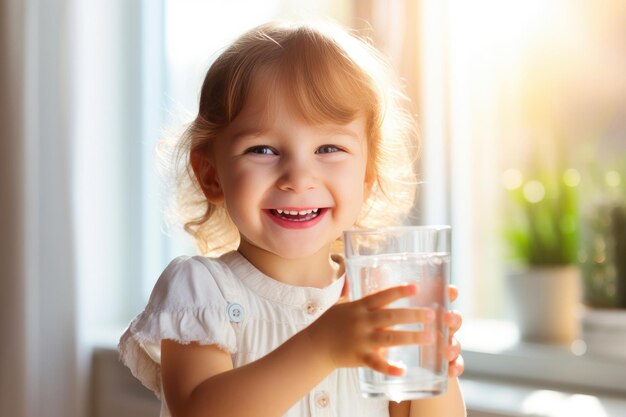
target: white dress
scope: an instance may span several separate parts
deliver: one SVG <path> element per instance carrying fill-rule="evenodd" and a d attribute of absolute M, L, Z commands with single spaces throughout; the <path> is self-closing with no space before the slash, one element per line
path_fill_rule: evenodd
<path fill-rule="evenodd" d="M 288 285 L 277 281 L 261 273 L 240 254 L 234 250 L 217 258 L 200 257 L 178 257 L 170 263 L 157 281 L 145 310 L 134 319 L 121 337 L 119 348 L 122 361 L 142 383 L 162 399 L 161 417 L 171 416 L 163 397 L 160 370 L 160 340 L 167 339 L 188 343 L 215 344 L 231 354 L 234 366 L 238 367 L 263 357 L 311 323 L 338 300 L 343 287 L 344 277 L 323 289 Z M 388 417 L 388 401 L 383 399 L 364 399 L 358 392 L 357 372 L 355 368 L 342 368 L 333 372 L 286 413 L 285 417 L 331 416 L 336 417 Z"/>

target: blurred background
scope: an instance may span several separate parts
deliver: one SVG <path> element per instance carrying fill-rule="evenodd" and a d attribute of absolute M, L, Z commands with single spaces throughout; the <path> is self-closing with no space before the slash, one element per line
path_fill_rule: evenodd
<path fill-rule="evenodd" d="M 389 59 L 403 81 L 421 130 L 422 156 L 419 168 L 422 181 L 411 222 L 417 224 L 445 223 L 453 225 L 453 281 L 461 290 L 455 306 L 465 317 L 460 335 L 467 367 L 462 381 L 470 416 L 626 416 L 626 0 L 437 0 L 261 0 L 0 0 L 0 211 L 0 416 L 158 416 L 158 402 L 119 365 L 114 347 L 129 320 L 141 311 L 160 272 L 173 256 L 195 253 L 193 245 L 166 211 L 172 187 L 161 177 L 155 151 L 160 140 L 174 138 L 194 116 L 202 78 L 214 58 L 235 37 L 255 25 L 277 18 L 330 18 L 368 37 Z"/>

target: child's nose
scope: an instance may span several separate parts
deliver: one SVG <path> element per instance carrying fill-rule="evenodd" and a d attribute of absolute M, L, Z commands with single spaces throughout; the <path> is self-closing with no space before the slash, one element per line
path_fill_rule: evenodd
<path fill-rule="evenodd" d="M 308 161 L 294 159 L 289 161 L 284 164 L 282 172 L 277 181 L 277 185 L 281 190 L 301 193 L 315 188 L 317 182 L 313 167 L 311 165 Z"/>

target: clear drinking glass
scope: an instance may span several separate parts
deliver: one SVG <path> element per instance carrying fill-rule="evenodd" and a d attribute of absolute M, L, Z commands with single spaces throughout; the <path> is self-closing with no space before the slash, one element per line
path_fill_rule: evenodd
<path fill-rule="evenodd" d="M 448 339 L 448 329 L 443 320 L 443 313 L 447 311 L 449 302 L 447 289 L 450 277 L 450 248 L 451 228 L 447 226 L 401 226 L 379 229 L 355 229 L 344 232 L 347 277 L 349 281 L 350 299 L 355 300 L 390 287 L 410 283 L 417 284 L 416 295 L 398 300 L 387 307 L 392 308 L 425 307 L 434 310 L 437 319 L 427 324 L 398 325 L 393 328 L 407 330 L 431 330 L 435 336 L 435 343 L 424 345 L 396 346 L 385 350 L 386 359 L 395 365 L 405 368 L 404 376 L 387 376 L 368 368 L 358 368 L 361 393 L 366 397 L 386 397 L 394 401 L 422 398 L 442 394 L 447 390 L 448 362 L 444 354 Z"/>

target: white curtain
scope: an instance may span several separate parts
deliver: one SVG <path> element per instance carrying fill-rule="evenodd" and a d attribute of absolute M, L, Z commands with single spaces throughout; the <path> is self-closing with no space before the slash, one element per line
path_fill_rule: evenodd
<path fill-rule="evenodd" d="M 17 0 L 6 0 L 1 3 L 1 51 L 2 73 L 0 88 L 3 96 L 0 126 L 3 130 L 0 153 L 2 176 L 0 253 L 2 270 L 0 313 L 0 330 L 2 337 L 0 356 L 0 416 L 76 416 L 80 407 L 81 389 L 78 381 L 75 297 L 74 243 L 72 229 L 72 200 L 70 180 L 72 174 L 69 111 L 67 97 L 70 76 L 68 56 L 67 4 L 63 2 L 25 2 Z"/>
<path fill-rule="evenodd" d="M 162 2 L 117 0 L 104 2 L 96 0 L 0 0 L 0 8 L 0 176 L 0 366 L 0 416 L 23 417 L 75 417 L 89 415 L 89 369 L 92 347 L 119 330 L 119 323 L 124 322 L 139 303 L 145 253 L 142 249 L 142 223 L 147 179 L 143 155 L 152 145 L 146 143 L 146 125 L 159 126 L 153 117 L 160 104 L 151 94 L 159 87 L 160 38 L 150 47 L 151 31 L 160 32 L 163 28 L 148 19 L 161 17 Z M 151 88 L 146 87 L 141 74 L 151 64 Z M 142 105 L 152 97 L 152 105 Z"/>
<path fill-rule="evenodd" d="M 0 415 L 25 416 L 27 404 L 25 397 L 27 378 L 27 346 L 25 285 L 24 232 L 25 227 L 23 213 L 25 206 L 23 189 L 25 181 L 22 164 L 25 152 L 25 146 L 23 142 L 24 130 L 20 121 L 23 102 L 23 46 L 25 41 L 20 32 L 24 11 L 19 1 L 5 2 L 0 3 L 0 87 L 3 96 L 0 102 L 0 125 L 3 131 L 0 141 L 0 233 L 0 265 L 2 269 L 0 283 L 0 331 L 3 337 L 0 347 Z"/>

